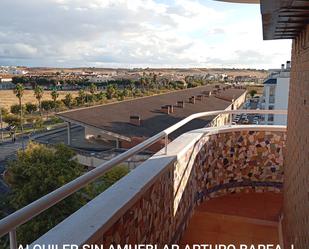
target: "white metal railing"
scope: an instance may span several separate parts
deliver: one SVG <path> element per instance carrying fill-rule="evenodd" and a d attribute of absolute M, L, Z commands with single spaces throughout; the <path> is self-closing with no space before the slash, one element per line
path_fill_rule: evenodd
<path fill-rule="evenodd" d="M 214 111 L 198 113 L 191 115 L 177 123 L 141 143 L 121 154 L 79 177 L 57 189 L 46 195 L 8 216 L 0 220 L 0 237 L 9 233 L 10 241 L 10 249 L 17 249 L 16 234 L 16 229 L 20 226 L 41 213 L 82 188 L 103 175 L 107 171 L 134 155 L 144 150 L 162 139 L 165 139 L 165 148 L 164 152 L 167 153 L 168 135 L 193 120 L 199 118 L 210 116 L 216 116 L 222 114 L 241 114 L 245 113 L 250 114 L 276 114 L 287 115 L 287 110 L 223 110 L 218 111 Z M 231 116 L 229 120 L 232 120 Z"/>

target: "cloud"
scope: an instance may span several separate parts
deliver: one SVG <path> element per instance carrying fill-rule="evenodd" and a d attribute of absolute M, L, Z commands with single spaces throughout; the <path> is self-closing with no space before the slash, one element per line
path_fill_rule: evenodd
<path fill-rule="evenodd" d="M 0 15 L 0 64 L 11 64 L 37 66 L 103 66 L 126 67 L 147 66 L 162 67 L 219 66 L 272 67 L 276 64 L 280 65 L 282 61 L 288 59 L 290 42 L 267 43 L 262 41 L 261 25 L 258 8 L 251 7 L 238 9 L 238 5 L 228 8 L 226 3 L 214 3 L 213 1 L 181 0 L 158 2 L 154 0 L 54 0 L 30 0 L 26 1 L 14 0 L 1 0 L 1 7 L 6 10 Z M 252 18 L 247 16 L 244 11 L 255 13 Z"/>

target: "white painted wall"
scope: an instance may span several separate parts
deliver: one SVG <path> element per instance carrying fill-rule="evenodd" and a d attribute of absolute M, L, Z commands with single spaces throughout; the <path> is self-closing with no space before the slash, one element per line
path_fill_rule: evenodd
<path fill-rule="evenodd" d="M 289 88 L 290 76 L 290 72 L 288 71 L 283 71 L 273 77 L 277 79 L 277 84 L 264 84 L 264 89 L 263 98 L 265 101 L 262 106 L 263 106 L 263 109 L 271 109 L 270 106 L 273 106 L 273 109 L 278 110 L 287 110 L 288 106 Z M 276 114 L 275 116 L 274 114 L 274 121 L 272 122 L 268 121 L 268 115 L 265 115 L 265 119 L 263 123 L 263 124 L 274 125 L 286 125 L 287 123 L 287 116 L 285 115 L 280 115 Z M 274 92 L 274 96 L 275 100 L 274 103 L 270 103 L 270 98 L 271 92 Z"/>
<path fill-rule="evenodd" d="M 277 81 L 277 83 L 275 95 L 275 109 L 279 110 L 280 109 L 287 109 L 288 107 L 289 90 L 289 86 L 290 78 L 278 78 Z M 285 115 L 278 115 L 278 114 L 274 116 L 274 124 L 277 125 L 286 125 L 287 123 L 287 116 Z"/>
<path fill-rule="evenodd" d="M 270 105 L 274 105 L 269 103 L 271 102 L 269 101 L 270 97 L 271 88 L 276 88 L 276 85 L 272 84 L 264 84 L 264 92 L 263 96 L 265 101 L 263 108 L 266 110 L 268 110 Z M 272 125 L 274 123 L 268 120 L 268 114 L 266 114 L 265 117 L 265 119 L 263 123 L 264 124 Z"/>

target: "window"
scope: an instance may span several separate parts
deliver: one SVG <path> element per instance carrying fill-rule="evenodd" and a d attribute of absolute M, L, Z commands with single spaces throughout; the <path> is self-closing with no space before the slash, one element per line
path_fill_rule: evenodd
<path fill-rule="evenodd" d="M 275 86 L 271 86 L 270 88 L 270 92 L 269 95 L 271 96 L 275 96 L 275 92 L 276 88 Z"/>
<path fill-rule="evenodd" d="M 271 104 L 275 103 L 275 96 L 270 96 L 269 99 L 269 103 L 273 103 Z"/>

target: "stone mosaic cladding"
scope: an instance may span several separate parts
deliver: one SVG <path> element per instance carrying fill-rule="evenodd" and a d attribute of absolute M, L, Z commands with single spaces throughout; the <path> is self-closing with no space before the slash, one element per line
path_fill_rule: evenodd
<path fill-rule="evenodd" d="M 285 144 L 286 136 L 280 132 L 253 132 L 242 131 L 215 135 L 210 136 L 207 142 L 197 156 L 194 169 L 197 169 L 198 199 L 205 199 L 229 193 L 244 191 L 253 191 L 257 192 L 268 191 L 280 192 L 283 180 L 283 149 Z"/>
<path fill-rule="evenodd" d="M 166 170 L 158 178 L 151 187 L 149 187 L 139 200 L 113 225 L 102 236 L 99 240 L 88 242 L 106 245 L 113 244 L 135 244 L 148 243 L 160 245 L 174 243 L 178 241 L 187 225 L 195 206 L 204 200 L 234 192 L 246 192 L 281 191 L 283 176 L 282 166 L 283 162 L 283 151 L 285 146 L 286 134 L 282 132 L 240 131 L 212 135 L 203 137 L 172 165 L 167 165 Z"/>

